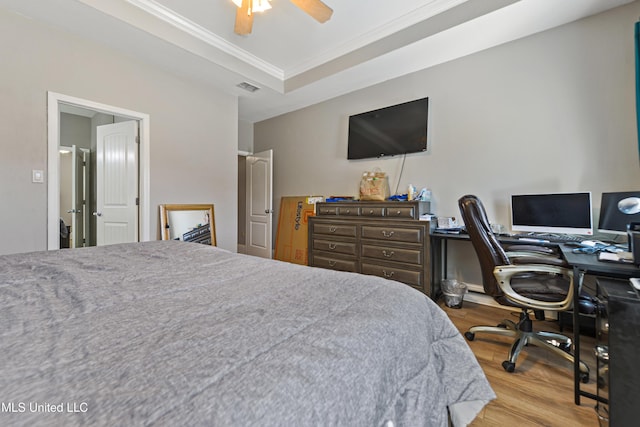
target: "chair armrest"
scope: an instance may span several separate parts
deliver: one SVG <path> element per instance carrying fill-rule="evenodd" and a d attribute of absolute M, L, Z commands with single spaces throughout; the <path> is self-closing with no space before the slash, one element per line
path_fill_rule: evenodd
<path fill-rule="evenodd" d="M 574 279 L 572 269 L 556 266 L 541 264 L 528 264 L 524 265 L 509 265 L 495 266 L 494 273 L 499 286 L 504 293 L 506 298 L 513 303 L 526 306 L 533 309 L 541 310 L 564 311 L 570 309 L 573 301 L 574 287 Z M 511 286 L 511 280 L 513 276 L 522 273 L 536 273 L 559 274 L 565 276 L 569 281 L 569 288 L 566 296 L 564 300 L 556 302 L 540 301 L 523 296 L 517 293 Z"/>
<path fill-rule="evenodd" d="M 554 255 L 539 253 L 524 251 L 516 251 L 512 252 L 506 252 L 506 254 L 513 263 L 518 265 L 527 264 L 543 264 L 564 267 L 569 267 L 568 263 L 562 258 Z"/>
<path fill-rule="evenodd" d="M 517 252 L 532 252 L 536 253 L 554 255 L 558 256 L 559 254 L 557 248 L 552 248 L 547 246 L 524 244 L 511 244 L 502 247 L 508 252 L 510 251 Z"/>

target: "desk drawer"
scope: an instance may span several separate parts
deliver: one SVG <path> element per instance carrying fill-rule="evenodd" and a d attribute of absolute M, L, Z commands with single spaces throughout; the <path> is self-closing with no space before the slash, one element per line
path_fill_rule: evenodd
<path fill-rule="evenodd" d="M 323 234 L 341 236 L 352 237 L 356 237 L 357 233 L 357 225 L 343 224 L 321 223 L 313 222 L 313 232 L 316 234 Z"/>
<path fill-rule="evenodd" d="M 396 281 L 402 282 L 422 290 L 423 286 L 423 275 L 421 271 L 414 271 L 395 266 L 380 264 L 374 264 L 363 262 L 362 265 L 362 273 L 377 276 Z"/>
<path fill-rule="evenodd" d="M 313 249 L 323 251 L 338 253 L 352 255 L 356 255 L 356 243 L 354 242 L 328 241 L 330 240 L 313 239 Z"/>
<path fill-rule="evenodd" d="M 419 243 L 423 242 L 423 228 L 400 228 L 380 226 L 362 226 L 362 238 L 366 238 L 400 242 Z"/>
<path fill-rule="evenodd" d="M 357 267 L 357 262 L 354 260 L 335 258 L 329 256 L 325 256 L 313 255 L 311 261 L 310 265 L 316 267 L 335 270 L 353 272 L 358 272 Z"/>
<path fill-rule="evenodd" d="M 418 265 L 422 265 L 422 251 L 418 249 L 409 249 L 389 247 L 364 244 L 362 247 L 362 256 L 365 257 L 398 262 L 403 262 Z"/>

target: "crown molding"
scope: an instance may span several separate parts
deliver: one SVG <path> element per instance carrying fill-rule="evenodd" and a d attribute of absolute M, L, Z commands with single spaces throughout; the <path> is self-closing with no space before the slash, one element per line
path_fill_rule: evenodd
<path fill-rule="evenodd" d="M 264 60 L 231 43 L 185 17 L 162 5 L 153 0 L 125 0 L 125 1 L 149 14 L 207 44 L 246 63 L 251 66 L 262 71 L 271 76 L 283 81 L 285 72 L 283 70 Z"/>
<path fill-rule="evenodd" d="M 307 61 L 302 62 L 298 65 L 285 70 L 283 78 L 288 79 L 300 74 L 304 73 L 328 62 L 349 54 L 405 29 L 409 27 L 469 1 L 470 0 L 428 0 L 420 7 L 400 17 L 345 42 L 336 48 L 327 51 Z"/>

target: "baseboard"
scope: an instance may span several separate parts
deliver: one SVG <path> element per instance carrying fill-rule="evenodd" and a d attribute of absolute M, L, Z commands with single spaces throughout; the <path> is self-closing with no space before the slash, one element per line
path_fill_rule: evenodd
<path fill-rule="evenodd" d="M 246 254 L 246 245 L 242 244 L 237 244 L 237 252 L 241 254 Z"/>

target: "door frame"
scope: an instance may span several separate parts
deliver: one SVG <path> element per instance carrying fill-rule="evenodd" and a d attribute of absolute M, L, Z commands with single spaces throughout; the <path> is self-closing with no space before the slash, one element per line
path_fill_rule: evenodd
<path fill-rule="evenodd" d="M 60 131 L 60 105 L 63 104 L 93 110 L 97 112 L 128 118 L 139 122 L 139 164 L 138 168 L 139 180 L 139 231 L 138 240 L 143 241 L 151 241 L 150 224 L 151 226 L 150 190 L 150 116 L 146 114 L 54 92 L 47 91 L 48 126 L 47 133 L 48 137 L 47 188 L 47 250 L 59 249 L 60 185 L 60 163 L 59 159 Z"/>

